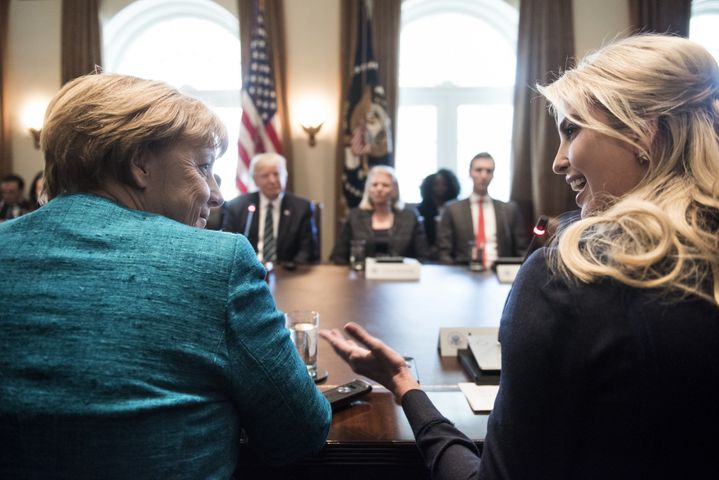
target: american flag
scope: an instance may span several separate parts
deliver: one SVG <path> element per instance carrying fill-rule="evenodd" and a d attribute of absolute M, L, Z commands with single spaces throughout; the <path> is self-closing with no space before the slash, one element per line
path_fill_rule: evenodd
<path fill-rule="evenodd" d="M 279 119 L 276 114 L 277 106 L 277 101 L 270 56 L 269 41 L 264 25 L 263 11 L 259 10 L 251 37 L 250 50 L 250 61 L 249 76 L 243 83 L 241 102 L 243 112 L 242 115 L 238 145 L 239 156 L 236 175 L 236 183 L 238 190 L 242 193 L 246 193 L 252 181 L 249 177 L 249 167 L 252 157 L 258 153 L 269 152 L 282 153 L 281 143 L 277 133 L 279 129 Z"/>

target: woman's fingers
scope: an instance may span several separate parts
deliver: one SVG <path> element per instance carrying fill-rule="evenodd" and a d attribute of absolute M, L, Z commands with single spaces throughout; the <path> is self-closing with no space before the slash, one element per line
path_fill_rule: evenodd
<path fill-rule="evenodd" d="M 351 336 L 358 340 L 365 345 L 371 350 L 380 349 L 386 347 L 382 341 L 375 337 L 369 334 L 364 328 L 357 324 L 353 322 L 349 322 L 344 327 L 346 332 Z"/>
<path fill-rule="evenodd" d="M 399 368 L 404 362 L 403 358 L 394 350 L 379 339 L 371 335 L 362 327 L 355 323 L 351 322 L 345 325 L 345 331 L 368 347 L 375 356 L 384 363 L 395 368 Z"/>
<path fill-rule="evenodd" d="M 353 354 L 358 355 L 364 355 L 369 352 L 352 341 L 345 338 L 340 331 L 336 329 L 330 330 L 321 330 L 320 335 L 322 338 L 329 342 L 337 354 L 341 356 L 347 363 Z"/>

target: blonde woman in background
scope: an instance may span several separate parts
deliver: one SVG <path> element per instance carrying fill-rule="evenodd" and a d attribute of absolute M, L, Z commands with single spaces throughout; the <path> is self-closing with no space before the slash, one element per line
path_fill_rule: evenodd
<path fill-rule="evenodd" d="M 358 207 L 349 211 L 348 217 L 343 225 L 330 257 L 331 261 L 341 264 L 349 262 L 350 242 L 354 240 L 364 240 L 366 244 L 366 252 L 368 256 L 400 256 L 425 259 L 430 255 L 423 227 L 414 210 L 406 208 L 400 198 L 398 184 L 394 168 L 378 164 L 370 170 L 366 180 L 363 197 Z"/>
<path fill-rule="evenodd" d="M 481 459 L 474 445 L 434 408 L 406 367 L 402 357 L 354 323 L 345 330 L 370 349 L 345 340 L 339 331 L 321 333 L 355 370 L 384 384 L 401 402 L 433 478 L 547 478 L 556 479 L 613 478 L 719 478 L 715 436 L 719 426 L 719 112 L 719 68 L 707 50 L 686 39 L 657 35 L 642 35 L 618 41 L 591 55 L 540 92 L 551 102 L 562 141 L 552 167 L 576 191 L 583 218 L 562 232 L 552 247 L 535 252 L 523 266 L 513 286 L 501 320 L 502 370 L 499 394 L 491 414 Z"/>

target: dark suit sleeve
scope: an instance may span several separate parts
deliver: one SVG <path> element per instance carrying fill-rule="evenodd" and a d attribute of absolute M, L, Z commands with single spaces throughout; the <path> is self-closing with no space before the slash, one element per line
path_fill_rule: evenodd
<path fill-rule="evenodd" d="M 522 256 L 525 254 L 529 244 L 530 236 L 527 231 L 525 222 L 517 204 L 513 202 L 509 202 L 508 206 L 509 206 L 512 212 L 512 218 L 511 231 L 514 249 L 515 249 L 514 256 Z"/>
<path fill-rule="evenodd" d="M 333 263 L 342 264 L 347 264 L 349 261 L 349 248 L 352 235 L 351 221 L 349 217 L 344 222 L 340 231 L 338 238 L 337 238 L 331 254 L 330 259 Z"/>
<path fill-rule="evenodd" d="M 242 228 L 240 215 L 243 210 L 239 205 L 234 205 L 231 203 L 225 203 L 222 208 L 223 210 L 222 230 L 229 232 L 242 233 Z"/>
<path fill-rule="evenodd" d="M 297 253 L 294 258 L 294 262 L 299 263 L 308 263 L 315 260 L 314 251 L 314 247 L 316 240 L 315 236 L 316 228 L 314 228 L 314 219 L 312 215 L 312 205 L 308 202 L 303 210 L 299 225 L 300 245 Z"/>
<path fill-rule="evenodd" d="M 412 235 L 413 235 L 412 241 L 415 257 L 419 260 L 427 260 L 430 256 L 430 251 L 427 240 L 423 223 L 421 217 L 415 217 L 415 221 Z M 415 215 L 413 211 L 409 212 Z"/>
<path fill-rule="evenodd" d="M 420 390 L 411 390 L 402 397 L 402 407 L 415 435 L 417 446 L 427 467 L 431 471 L 431 479 L 474 479 L 478 478 L 480 458 L 475 444 L 455 427 L 451 422 L 440 414 L 424 392 Z"/>
<path fill-rule="evenodd" d="M 570 469 L 575 457 L 583 423 L 582 410 L 586 405 L 586 385 L 580 380 L 587 377 L 586 365 L 576 355 L 583 356 L 576 342 L 585 335 L 575 320 L 568 321 L 565 312 L 574 309 L 567 284 L 560 282 L 550 282 L 551 276 L 541 249 L 525 263 L 513 285 L 501 320 L 502 356 L 502 373 L 499 393 L 489 420 L 481 462 L 472 442 L 439 413 L 422 391 L 410 391 L 402 398 L 402 406 L 415 435 L 418 447 L 434 479 L 477 478 L 573 478 Z"/>
<path fill-rule="evenodd" d="M 452 252 L 454 228 L 452 222 L 452 217 L 450 207 L 445 208 L 441 217 L 440 224 L 437 233 L 437 243 L 439 251 L 439 262 L 445 264 L 453 264 Z"/>

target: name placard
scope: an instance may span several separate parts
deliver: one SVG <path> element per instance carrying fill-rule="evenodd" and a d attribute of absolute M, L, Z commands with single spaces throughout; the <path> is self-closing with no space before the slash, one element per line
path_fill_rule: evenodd
<path fill-rule="evenodd" d="M 400 262 L 383 262 L 371 257 L 367 257 L 365 265 L 365 278 L 379 280 L 396 280 L 415 281 L 420 279 L 421 269 L 421 265 L 418 260 L 411 258 L 405 258 Z"/>
<path fill-rule="evenodd" d="M 491 335 L 497 336 L 498 332 L 498 327 L 441 327 L 439 332 L 438 347 L 441 356 L 446 357 L 457 357 L 457 349 L 463 349 L 468 348 L 469 341 L 468 340 L 470 336 Z"/>

